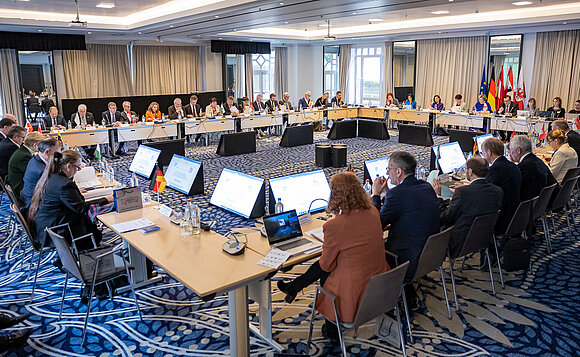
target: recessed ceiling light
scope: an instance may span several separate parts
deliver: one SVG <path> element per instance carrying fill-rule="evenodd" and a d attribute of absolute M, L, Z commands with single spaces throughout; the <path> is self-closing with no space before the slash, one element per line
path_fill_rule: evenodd
<path fill-rule="evenodd" d="M 288 21 L 283 22 L 286 24 L 288 24 Z"/>
<path fill-rule="evenodd" d="M 91 35 L 93 33 L 90 31 L 86 33 L 89 35 Z"/>
<path fill-rule="evenodd" d="M 453 2 L 455 0 L 449 0 L 449 2 Z"/>
<path fill-rule="evenodd" d="M 39 32 L 40 32 L 44 31 L 41 29 L 36 30 Z"/>
<path fill-rule="evenodd" d="M 356 15 L 358 13 L 356 12 L 352 12 L 353 15 Z"/>
<path fill-rule="evenodd" d="M 512 5 L 519 6 L 529 5 L 534 4 L 530 1 L 516 1 L 518 2 L 513 2 Z"/>
<path fill-rule="evenodd" d="M 278 3 L 281 5 L 282 5 L 286 4 L 283 2 Z"/>
<path fill-rule="evenodd" d="M 382 19 L 378 18 L 372 18 L 367 21 L 371 22 L 375 22 L 382 21 Z"/>
<path fill-rule="evenodd" d="M 217 38 L 220 40 L 222 40 L 222 37 Z"/>
<path fill-rule="evenodd" d="M 237 31 L 238 30 L 234 28 L 233 31 Z"/>
<path fill-rule="evenodd" d="M 433 11 L 430 13 L 437 15 L 443 14 L 447 14 L 450 12 L 446 10 L 439 10 L 437 11 Z"/>
<path fill-rule="evenodd" d="M 143 33 L 139 31 L 138 34 L 139 35 L 141 35 Z"/>
<path fill-rule="evenodd" d="M 568 22 L 563 22 L 563 25 L 566 25 L 567 23 Z"/>
<path fill-rule="evenodd" d="M 103 8 L 110 9 L 115 7 L 115 4 L 113 3 L 100 3 L 95 6 L 98 8 Z"/>
<path fill-rule="evenodd" d="M 28 2 L 31 0 L 15 0 L 15 2 Z"/>
<path fill-rule="evenodd" d="M 509 52 L 504 52 L 505 55 L 509 55 L 511 53 Z"/>
<path fill-rule="evenodd" d="M 198 37 L 202 36 L 198 34 L 199 35 L 195 35 Z"/>
<path fill-rule="evenodd" d="M 173 25 L 168 26 L 171 28 L 172 28 L 175 26 Z"/>
<path fill-rule="evenodd" d="M 219 18 L 219 15 L 215 15 L 214 18 Z"/>

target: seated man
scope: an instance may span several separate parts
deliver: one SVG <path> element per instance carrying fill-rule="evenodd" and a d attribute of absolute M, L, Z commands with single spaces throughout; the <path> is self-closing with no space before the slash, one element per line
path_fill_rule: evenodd
<path fill-rule="evenodd" d="M 341 91 L 337 91 L 336 94 L 336 96 L 331 99 L 331 105 L 340 107 L 344 105 L 344 104 Z"/>
<path fill-rule="evenodd" d="M 451 256 L 456 257 L 459 253 L 474 220 L 478 216 L 496 212 L 500 210 L 502 204 L 503 192 L 499 187 L 491 183 L 485 179 L 489 171 L 489 166 L 486 160 L 480 157 L 473 157 L 466 162 L 467 179 L 471 182 L 469 185 L 458 187 L 455 191 L 448 207 L 440 214 L 440 222 L 443 229 L 454 225 L 451 235 L 449 246 Z M 441 186 L 438 180 L 434 180 L 433 187 L 439 196 L 441 193 Z"/>
<path fill-rule="evenodd" d="M 406 274 L 406 280 L 412 279 L 416 271 L 418 260 L 428 236 L 439 232 L 439 210 L 437 197 L 431 185 L 422 180 L 417 180 L 415 176 L 417 162 L 413 155 L 403 151 L 398 151 L 391 154 L 387 172 L 392 184 L 397 186 L 392 189 L 387 188 L 387 178 L 381 177 L 374 180 L 372 187 L 372 198 L 373 204 L 379 211 L 383 229 L 390 225 L 388 237 L 385 244 L 386 250 L 398 256 L 397 262 L 387 259 L 389 266 L 394 267 L 407 261 L 411 262 Z M 406 286 L 407 298 L 414 306 L 416 299 L 416 293 L 410 283 Z M 382 203 L 380 195 L 386 190 L 386 194 Z"/>
<path fill-rule="evenodd" d="M 288 92 L 285 92 L 283 95 L 283 100 L 279 102 L 280 107 L 282 110 L 289 111 L 293 110 L 293 107 L 290 101 L 290 96 Z"/>
<path fill-rule="evenodd" d="M 202 112 L 201 107 L 197 102 L 199 98 L 195 95 L 191 95 L 190 100 L 190 104 L 186 105 L 184 109 L 185 113 L 188 118 L 196 118 L 201 117 L 203 116 Z"/>
<path fill-rule="evenodd" d="M 71 128 L 75 128 L 85 130 L 87 126 L 95 126 L 96 124 L 100 124 L 100 121 L 96 122 L 93 114 L 87 111 L 87 108 L 85 104 L 80 104 L 77 109 L 77 112 L 72 114 L 70 122 Z M 81 146 L 86 153 L 89 159 L 94 159 L 95 146 L 89 145 L 91 146 Z"/>
<path fill-rule="evenodd" d="M 517 115 L 518 106 L 516 103 L 512 102 L 511 97 L 510 95 L 505 95 L 502 102 L 497 110 L 497 114 L 509 116 L 507 117 L 516 117 Z"/>
<path fill-rule="evenodd" d="M 23 142 L 26 135 L 26 130 L 19 126 L 13 126 L 8 133 L 8 137 L 0 142 L 0 178 L 5 179 L 8 173 L 8 167 L 9 161 L 14 152 L 18 149 Z"/>
<path fill-rule="evenodd" d="M 27 165 L 30 160 L 38 150 L 38 143 L 46 138 L 43 135 L 37 132 L 32 132 L 27 134 L 22 145 L 12 154 L 8 164 L 8 173 L 7 182 L 11 187 L 16 197 L 20 197 L 20 192 L 23 186 L 23 180 Z"/>
<path fill-rule="evenodd" d="M 168 108 L 168 115 L 169 119 L 173 120 L 177 119 L 181 120 L 181 119 L 185 118 L 185 114 L 184 110 L 182 106 L 182 102 L 180 98 L 175 98 L 173 104 L 173 105 Z"/>
<path fill-rule="evenodd" d="M 251 106 L 252 106 L 253 111 L 258 112 L 264 111 L 266 107 L 262 100 L 263 100 L 263 96 L 262 94 L 258 94 L 256 97 L 256 101 L 252 102 Z"/>
<path fill-rule="evenodd" d="M 303 98 L 300 99 L 298 105 L 299 110 L 303 110 L 308 108 L 312 108 L 314 103 L 313 102 L 311 98 L 311 93 L 310 91 L 306 91 Z"/>
<path fill-rule="evenodd" d="M 268 113 L 272 113 L 279 110 L 279 102 L 275 99 L 277 99 L 277 97 L 275 93 L 271 93 L 270 95 L 270 99 L 266 102 L 266 108 L 268 112 Z"/>
<path fill-rule="evenodd" d="M 16 123 L 16 119 L 14 115 L 6 113 L 0 121 L 0 141 L 8 137 L 8 133 L 11 127 L 12 127 L 17 124 Z"/>
<path fill-rule="evenodd" d="M 552 128 L 561 130 L 565 133 L 567 138 L 567 142 L 571 148 L 575 150 L 578 156 L 578 160 L 580 165 L 580 135 L 578 132 L 571 130 L 566 120 L 560 120 L 553 121 Z M 580 102 L 576 103 L 580 105 Z"/>
<path fill-rule="evenodd" d="M 31 201 L 36 184 L 40 178 L 49 160 L 60 147 L 58 140 L 55 138 L 46 138 L 38 143 L 38 154 L 32 157 L 32 159 L 28 162 L 23 179 L 23 186 L 20 194 L 20 198 L 26 208 L 29 206 Z"/>
<path fill-rule="evenodd" d="M 234 103 L 234 99 L 231 95 L 226 100 L 226 104 L 225 102 L 222 106 L 224 111 L 224 115 L 239 115 L 239 110 L 235 104 Z"/>
<path fill-rule="evenodd" d="M 60 130 L 65 129 L 67 125 L 66 121 L 62 115 L 58 114 L 58 109 L 53 105 L 49 110 L 49 112 L 44 118 L 43 122 L 44 126 L 43 130 L 59 129 Z"/>
<path fill-rule="evenodd" d="M 133 124 L 139 121 L 139 119 L 137 113 L 131 110 L 131 104 L 129 101 L 125 101 L 122 103 L 123 109 L 121 113 L 121 122 L 124 123 Z"/>
<path fill-rule="evenodd" d="M 118 127 L 122 122 L 122 118 L 121 113 L 117 111 L 117 107 L 115 102 L 108 102 L 108 110 L 102 113 L 102 125 L 108 126 L 113 125 L 111 126 Z M 121 156 L 126 154 L 123 152 L 124 142 L 120 142 L 117 150 L 115 152 L 114 146 L 114 142 L 118 142 L 118 134 L 116 129 L 112 131 L 113 138 L 113 142 L 111 142 L 112 147 L 111 148 L 111 153 L 115 153 L 115 155 Z"/>

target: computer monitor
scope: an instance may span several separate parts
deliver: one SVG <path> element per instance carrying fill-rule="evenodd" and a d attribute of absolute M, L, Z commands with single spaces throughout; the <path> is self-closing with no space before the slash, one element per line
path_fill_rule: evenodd
<path fill-rule="evenodd" d="M 473 138 L 479 135 L 485 134 L 483 132 L 452 129 L 449 129 L 449 138 L 448 142 L 458 142 L 463 152 L 471 152 L 473 148 Z"/>
<path fill-rule="evenodd" d="M 140 145 L 130 165 L 129 170 L 130 171 L 147 178 L 151 177 L 159 156 L 161 154 L 161 150 L 150 147 L 144 145 Z"/>
<path fill-rule="evenodd" d="M 316 211 L 321 210 L 327 207 L 327 202 L 330 197 L 330 187 L 323 170 L 318 170 L 309 172 L 291 175 L 277 178 L 273 178 L 269 180 L 270 188 L 270 209 L 273 213 L 275 204 L 280 197 L 285 211 L 295 209 L 299 215 L 307 213 L 310 207 L 310 211 Z"/>
<path fill-rule="evenodd" d="M 437 146 L 433 146 L 433 150 L 436 155 L 440 168 L 443 173 L 450 173 L 457 169 L 458 169 L 466 165 L 466 160 L 461 148 L 458 142 L 453 142 L 451 143 L 445 144 Z"/>
<path fill-rule="evenodd" d="M 174 155 L 185 156 L 185 139 L 178 139 L 172 140 L 159 141 L 143 143 L 144 146 L 147 146 L 161 150 L 161 154 L 159 156 L 157 160 L 159 167 L 164 168 L 168 166 Z"/>
<path fill-rule="evenodd" d="M 390 159 L 389 157 L 384 157 L 371 160 L 366 160 L 364 163 L 364 180 L 369 179 L 371 183 L 378 177 L 384 176 L 387 180 L 387 182 L 389 189 L 396 187 L 396 185 L 392 184 L 390 179 L 387 173 L 388 164 Z"/>
<path fill-rule="evenodd" d="M 168 187 L 172 188 L 187 195 L 195 194 L 199 192 L 192 192 L 192 190 L 193 186 L 201 181 L 201 193 L 203 193 L 203 175 L 201 176 L 201 180 L 199 180 L 198 175 L 203 171 L 201 162 L 197 161 L 178 155 L 173 155 L 166 172 L 164 176 Z M 198 189 L 193 191 L 200 191 Z"/>
<path fill-rule="evenodd" d="M 264 192 L 264 179 L 256 177 L 232 170 L 224 168 L 221 173 L 209 203 L 246 218 L 252 218 L 262 216 L 264 212 L 265 199 Z"/>
<path fill-rule="evenodd" d="M 478 150 L 480 152 L 482 151 L 482 147 L 484 142 L 488 139 L 493 137 L 494 136 L 490 133 L 491 134 L 482 135 L 474 137 L 473 140 L 476 141 Z"/>

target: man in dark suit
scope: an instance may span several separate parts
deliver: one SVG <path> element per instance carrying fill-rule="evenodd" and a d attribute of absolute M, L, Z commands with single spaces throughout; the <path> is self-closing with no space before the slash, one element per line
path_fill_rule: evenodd
<path fill-rule="evenodd" d="M 504 155 L 504 145 L 498 138 L 488 138 L 482 145 L 481 153 L 483 157 L 491 166 L 486 178 L 491 183 L 501 188 L 503 192 L 503 199 L 499 217 L 495 228 L 496 234 L 502 234 L 504 233 L 520 202 L 521 176 L 520 171 L 516 165 L 508 160 Z"/>
<path fill-rule="evenodd" d="M 258 94 L 256 97 L 256 101 L 252 102 L 251 106 L 252 106 L 253 111 L 257 112 L 260 111 L 264 110 L 266 107 L 262 100 L 263 100 L 263 98 L 262 94 Z"/>
<path fill-rule="evenodd" d="M 12 155 L 8 163 L 8 173 L 7 182 L 11 187 L 16 197 L 19 197 L 23 184 L 23 180 L 27 165 L 29 161 L 38 150 L 38 143 L 46 138 L 43 135 L 37 132 L 32 132 L 27 134 L 22 144 Z"/>
<path fill-rule="evenodd" d="M 510 95 L 505 95 L 503 99 L 503 103 L 500 104 L 500 106 L 497 111 L 497 114 L 509 116 L 513 117 L 517 116 L 518 105 L 516 103 L 512 102 L 511 97 Z"/>
<path fill-rule="evenodd" d="M 38 181 L 44 170 L 49 160 L 60 147 L 58 140 L 55 138 L 46 138 L 38 143 L 38 154 L 32 157 L 32 159 L 28 162 L 23 179 L 23 186 L 20 194 L 20 198 L 26 208 L 30 205 L 34 190 Z"/>
<path fill-rule="evenodd" d="M 314 103 L 313 102 L 311 98 L 311 93 L 310 91 L 306 91 L 304 95 L 304 97 L 299 100 L 298 105 L 299 110 L 303 110 L 308 108 L 312 108 Z"/>
<path fill-rule="evenodd" d="M 562 130 L 566 134 L 567 138 L 567 142 L 576 152 L 579 158 L 579 165 L 580 163 L 580 135 L 578 132 L 571 130 L 566 120 L 557 120 L 552 123 L 552 128 Z"/>
<path fill-rule="evenodd" d="M 96 123 L 94 115 L 90 112 L 87 111 L 86 105 L 80 104 L 77 109 L 77 112 L 73 113 L 70 120 L 71 128 L 85 129 L 87 125 L 92 126 L 100 123 Z"/>
<path fill-rule="evenodd" d="M 131 104 L 129 101 L 125 101 L 122 103 L 123 109 L 121 113 L 121 121 L 122 123 L 131 124 L 138 122 L 139 120 L 137 113 L 131 110 Z"/>
<path fill-rule="evenodd" d="M 185 118 L 185 114 L 184 110 L 182 106 L 182 102 L 180 98 L 175 98 L 173 104 L 173 105 L 168 108 L 168 115 L 169 119 L 173 120 L 177 119 L 181 119 Z"/>
<path fill-rule="evenodd" d="M 294 109 L 290 101 L 290 96 L 288 92 L 285 92 L 283 95 L 283 100 L 279 103 L 281 107 L 282 111 L 283 110 L 289 111 Z"/>
<path fill-rule="evenodd" d="M 271 93 L 270 95 L 270 99 L 266 102 L 266 108 L 268 112 L 268 113 L 272 113 L 276 111 L 278 111 L 279 107 L 279 102 L 278 104 L 277 98 L 275 93 Z"/>
<path fill-rule="evenodd" d="M 66 121 L 64 117 L 58 113 L 58 109 L 54 106 L 49 109 L 49 113 L 44 117 L 44 130 L 59 129 L 65 129 L 67 125 Z"/>
<path fill-rule="evenodd" d="M 513 161 L 518 163 L 518 168 L 521 173 L 521 184 L 520 197 L 522 201 L 531 199 L 539 195 L 542 189 L 547 186 L 557 183 L 548 166 L 540 159 L 532 153 L 532 144 L 529 138 L 524 135 L 518 135 L 510 140 L 510 155 Z M 560 190 L 557 184 L 555 192 Z M 552 198 L 555 198 L 554 193 Z"/>
<path fill-rule="evenodd" d="M 10 159 L 13 154 L 22 144 L 24 140 L 26 134 L 26 130 L 22 127 L 18 126 L 13 126 L 8 133 L 8 137 L 0 142 L 0 177 L 4 180 L 8 173 L 8 164 Z"/>
<path fill-rule="evenodd" d="M 0 141 L 8 137 L 8 133 L 11 127 L 12 128 L 15 124 L 16 126 L 16 119 L 14 115 L 12 114 L 6 113 L 0 121 Z"/>
<path fill-rule="evenodd" d="M 197 102 L 198 102 L 198 97 L 195 95 L 191 95 L 190 99 L 190 103 L 186 106 L 184 108 L 185 113 L 188 118 L 197 118 L 202 116 L 202 112 L 201 107 Z"/>
<path fill-rule="evenodd" d="M 339 107 L 343 106 L 344 104 L 341 91 L 337 91 L 336 94 L 336 96 L 331 99 L 331 105 L 335 105 Z"/>
<path fill-rule="evenodd" d="M 486 160 L 480 157 L 473 157 L 467 161 L 466 165 L 467 175 L 467 179 L 472 183 L 457 188 L 454 193 L 449 205 L 440 215 L 440 221 L 442 228 L 454 226 L 451 235 L 451 240 L 449 244 L 451 256 L 456 257 L 459 253 L 474 220 L 478 216 L 498 212 L 501 208 L 503 196 L 503 191 L 497 186 L 491 183 L 485 179 L 489 171 L 489 166 Z M 432 185 L 439 196 L 441 193 L 441 186 L 436 179 Z"/>
<path fill-rule="evenodd" d="M 439 232 L 439 212 L 437 196 L 431 185 L 424 181 L 415 179 L 415 173 L 417 162 L 411 154 L 401 151 L 396 151 L 390 157 L 388 168 L 388 175 L 392 184 L 398 185 L 394 188 L 389 190 L 387 184 L 387 179 L 383 176 L 374 180 L 372 189 L 373 193 L 372 200 L 375 207 L 379 210 L 383 229 L 390 225 L 388 237 L 385 246 L 386 250 L 398 255 L 398 264 L 410 261 L 410 265 L 406 275 L 408 279 L 412 278 L 416 270 L 419 256 L 427 239 L 431 235 Z M 382 203 L 380 196 L 385 190 L 386 194 Z M 390 267 L 395 266 L 390 261 Z"/>
<path fill-rule="evenodd" d="M 224 115 L 239 115 L 240 111 L 234 103 L 234 99 L 231 95 L 226 99 L 226 103 L 222 104 L 223 110 L 224 108 Z"/>
<path fill-rule="evenodd" d="M 121 113 L 117 111 L 116 103 L 112 102 L 108 102 L 108 110 L 102 113 L 102 125 L 108 126 L 111 125 L 117 128 L 122 122 L 122 118 Z M 117 130 L 112 130 L 110 134 L 114 137 L 111 142 L 111 153 L 115 153 L 115 155 L 125 155 L 124 151 L 123 153 L 124 142 L 119 143 L 119 146 L 116 152 L 113 144 L 118 141 L 118 135 Z"/>

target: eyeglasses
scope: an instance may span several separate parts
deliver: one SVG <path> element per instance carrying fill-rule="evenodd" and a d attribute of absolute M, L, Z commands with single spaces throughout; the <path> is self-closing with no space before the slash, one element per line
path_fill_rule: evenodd
<path fill-rule="evenodd" d="M 71 164 L 72 167 L 73 165 L 74 169 L 75 167 L 77 171 L 80 171 L 83 167 L 82 163 L 81 165 Z"/>

